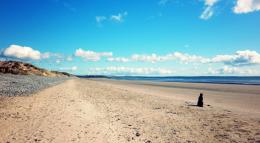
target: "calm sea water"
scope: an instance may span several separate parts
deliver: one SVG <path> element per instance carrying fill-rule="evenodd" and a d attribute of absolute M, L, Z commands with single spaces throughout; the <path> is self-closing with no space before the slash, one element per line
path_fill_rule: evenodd
<path fill-rule="evenodd" d="M 151 77 L 133 76 L 113 76 L 108 78 L 122 80 L 141 80 L 152 81 L 171 82 L 182 82 L 201 83 L 206 83 L 225 84 L 238 84 L 255 85 L 260 85 L 260 76 L 246 76 L 248 77 L 242 76 L 201 76 L 189 77 L 185 76 L 169 77 Z"/>

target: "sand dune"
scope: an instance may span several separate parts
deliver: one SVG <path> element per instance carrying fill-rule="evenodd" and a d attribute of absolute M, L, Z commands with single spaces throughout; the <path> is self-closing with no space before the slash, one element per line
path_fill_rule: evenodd
<path fill-rule="evenodd" d="M 0 61 L 0 73 L 7 74 L 24 75 L 35 75 L 49 77 L 70 77 L 74 76 L 70 74 L 65 72 L 52 71 L 48 71 L 48 70 L 37 67 L 29 63 L 22 62 L 18 61 Z"/>
<path fill-rule="evenodd" d="M 245 116 L 241 114 L 237 114 L 236 111 L 225 109 L 225 107 L 220 108 L 214 98 L 210 102 L 211 106 L 200 108 L 194 106 L 190 106 L 196 97 L 191 95 L 195 92 L 190 89 L 181 88 L 173 92 L 171 88 L 164 89 L 157 91 L 158 86 L 144 85 L 130 85 L 129 83 L 106 81 L 97 81 L 81 79 L 73 79 L 41 91 L 31 96 L 15 97 L 0 97 L 0 142 L 16 142 L 20 143 L 29 142 L 83 142 L 95 142 L 99 143 L 104 142 L 116 143 L 129 142 L 144 142 L 148 143 L 152 142 L 156 143 L 177 142 L 196 142 L 200 143 L 217 142 L 223 143 L 236 142 L 255 142 L 260 140 L 260 123 L 259 119 L 253 116 Z M 190 95 L 193 99 L 186 100 Z M 181 97 L 177 95 L 186 95 Z M 252 109 L 252 113 L 256 113 Z"/>

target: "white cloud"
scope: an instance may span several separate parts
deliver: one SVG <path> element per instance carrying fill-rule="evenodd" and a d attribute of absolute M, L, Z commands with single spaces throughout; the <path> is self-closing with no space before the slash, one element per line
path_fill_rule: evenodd
<path fill-rule="evenodd" d="M 221 74 L 242 74 L 240 73 L 244 71 L 237 69 L 239 68 L 233 67 L 224 66 L 224 67 L 218 70 L 217 72 Z"/>
<path fill-rule="evenodd" d="M 29 60 L 27 59 L 34 60 L 43 60 L 50 59 L 47 61 L 51 62 L 51 61 L 58 64 L 65 60 L 67 58 L 61 54 L 57 53 L 53 53 L 49 52 L 41 53 L 41 52 L 30 47 L 21 46 L 17 45 L 10 45 L 9 47 L 3 50 L 3 52 L 1 52 L 3 56 L 11 58 L 15 58 L 23 60 Z"/>
<path fill-rule="evenodd" d="M 115 58 L 111 57 L 107 59 L 108 61 L 115 62 L 128 62 L 131 61 L 127 58 L 121 57 L 117 57 Z"/>
<path fill-rule="evenodd" d="M 168 3 L 170 1 L 168 0 L 161 0 L 157 3 L 160 5 L 164 5 Z"/>
<path fill-rule="evenodd" d="M 47 59 L 50 58 L 51 54 L 52 53 L 47 52 L 42 54 L 41 55 L 42 60 L 43 59 Z"/>
<path fill-rule="evenodd" d="M 260 0 L 237 0 L 235 7 L 233 8 L 233 12 L 238 14 L 247 13 L 260 10 Z"/>
<path fill-rule="evenodd" d="M 161 56 L 155 55 L 157 54 L 146 55 L 142 55 L 134 54 L 131 58 L 132 61 L 136 61 L 153 62 L 151 63 L 166 61 L 172 61 L 176 60 L 180 61 L 184 63 L 223 63 L 228 65 L 239 66 L 247 65 L 260 64 L 260 54 L 255 51 L 245 50 L 243 51 L 238 51 L 233 55 L 218 55 L 212 58 L 208 58 L 196 55 L 192 55 L 184 53 L 178 52 L 176 52 Z"/>
<path fill-rule="evenodd" d="M 109 16 L 96 16 L 95 19 L 98 24 L 101 25 L 102 22 L 109 20 L 113 22 L 119 22 L 117 23 L 122 22 L 123 22 L 125 17 L 129 14 L 128 13 L 126 10 L 125 12 L 116 14 Z"/>
<path fill-rule="evenodd" d="M 211 59 L 213 60 L 210 61 L 215 62 L 221 62 L 228 65 L 239 66 L 247 65 L 260 64 L 260 54 L 255 51 L 246 50 L 244 51 L 238 51 L 233 55 L 218 55 Z"/>
<path fill-rule="evenodd" d="M 68 61 L 72 61 L 73 60 L 72 56 L 69 56 L 65 59 Z"/>
<path fill-rule="evenodd" d="M 60 58 L 59 60 L 58 58 L 55 62 L 58 64 L 62 63 L 61 62 Z"/>
<path fill-rule="evenodd" d="M 212 9 L 212 7 L 206 7 L 202 14 L 201 13 L 200 18 L 206 20 L 212 17 L 214 12 Z"/>
<path fill-rule="evenodd" d="M 107 19 L 105 16 L 96 16 L 96 21 L 97 23 L 101 23 Z"/>
<path fill-rule="evenodd" d="M 57 53 L 49 53 L 50 57 L 52 57 L 62 59 L 64 58 L 64 55 Z"/>
<path fill-rule="evenodd" d="M 202 63 L 207 63 L 211 60 L 210 59 L 195 55 L 191 55 L 183 53 L 177 52 L 174 53 L 170 56 L 174 58 L 172 59 L 177 59 L 181 61 L 181 62 L 188 63 L 193 62 L 197 63 L 195 62 Z"/>
<path fill-rule="evenodd" d="M 205 0 L 205 5 L 209 6 L 213 6 L 218 0 Z"/>
<path fill-rule="evenodd" d="M 131 59 L 134 61 L 138 61 L 149 62 L 153 63 L 165 60 L 164 57 L 158 56 L 155 54 L 147 55 L 143 55 L 135 54 L 133 55 L 132 55 Z"/>
<path fill-rule="evenodd" d="M 8 57 L 12 57 L 21 59 L 25 59 L 40 60 L 41 58 L 41 53 L 37 50 L 35 50 L 30 47 L 26 47 L 17 45 L 11 45 L 3 51 L 3 55 Z"/>
<path fill-rule="evenodd" d="M 250 12 L 259 11 L 260 9 L 260 0 L 236 0 L 236 3 L 234 7 L 233 8 L 233 12 L 237 14 L 249 13 Z M 208 20 L 210 18 L 214 15 L 214 11 L 215 5 L 221 0 L 204 0 L 204 4 L 205 6 L 204 10 L 200 16 L 200 18 L 204 20 Z"/>
<path fill-rule="evenodd" d="M 105 68 L 97 68 L 89 69 L 90 74 L 102 74 L 119 75 L 170 75 L 175 73 L 175 71 L 166 69 L 158 68 L 141 68 L 123 67 L 107 67 Z"/>
<path fill-rule="evenodd" d="M 218 75 L 259 75 L 259 72 L 255 70 L 249 69 L 248 68 L 246 69 L 241 68 L 237 67 L 233 67 L 225 66 L 223 67 L 215 70 L 211 68 L 208 69 L 209 73 L 209 74 Z"/>
<path fill-rule="evenodd" d="M 78 70 L 78 67 L 77 66 L 73 66 L 71 67 L 64 67 L 59 69 L 62 71 L 68 71 L 72 72 Z"/>
<path fill-rule="evenodd" d="M 214 5 L 220 0 L 205 0 L 204 2 L 205 8 L 201 15 L 200 16 L 201 19 L 206 20 L 212 17 L 214 13 Z"/>
<path fill-rule="evenodd" d="M 99 52 L 101 53 L 92 51 L 87 50 L 89 51 L 84 51 L 84 50 L 80 48 L 75 51 L 75 56 L 83 58 L 88 61 L 98 61 L 103 57 L 110 57 L 112 56 L 112 52 Z"/>
<path fill-rule="evenodd" d="M 196 63 L 194 62 L 202 63 L 206 63 L 210 61 L 210 59 L 199 56 L 186 54 L 185 53 L 175 52 L 174 53 L 166 54 L 167 55 L 158 56 L 157 54 L 145 55 L 135 54 L 130 57 L 130 58 L 121 58 L 123 57 L 118 58 L 114 58 L 108 61 L 110 61 L 125 62 L 134 61 L 149 62 L 153 63 L 167 61 L 172 61 L 176 60 L 180 61 L 184 63 L 192 63 L 190 62 Z M 123 59 L 125 60 L 123 61 L 122 59 Z"/>
<path fill-rule="evenodd" d="M 239 66 L 253 65 L 260 64 L 260 54 L 255 51 L 245 50 L 243 51 L 237 51 L 235 54 L 231 55 L 217 55 L 212 58 L 208 58 L 196 55 L 191 55 L 186 53 L 176 52 L 160 56 L 156 54 L 146 55 L 135 54 L 130 57 L 131 58 L 119 57 L 112 57 L 108 59 L 108 61 L 121 62 L 149 62 L 154 63 L 158 62 L 171 61 L 179 61 L 182 63 L 200 63 L 204 64 L 209 63 L 222 63 L 226 65 Z"/>
<path fill-rule="evenodd" d="M 122 12 L 124 13 L 120 13 L 116 15 L 111 15 L 110 19 L 113 21 L 118 22 L 122 22 L 124 19 L 128 14 L 128 12 Z"/>
<path fill-rule="evenodd" d="M 50 63 L 51 61 L 57 63 L 55 64 L 60 64 L 62 62 L 66 60 L 65 56 L 61 54 L 57 53 L 46 52 L 46 53 L 41 54 L 41 58 L 42 60 L 49 59 L 51 60 L 48 60 Z"/>
<path fill-rule="evenodd" d="M 77 66 L 73 66 L 71 69 L 72 71 L 76 71 L 78 69 Z"/>

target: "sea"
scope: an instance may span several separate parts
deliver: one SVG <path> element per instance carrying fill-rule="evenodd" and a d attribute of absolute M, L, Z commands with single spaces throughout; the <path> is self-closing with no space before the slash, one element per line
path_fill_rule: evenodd
<path fill-rule="evenodd" d="M 233 84 L 252 85 L 260 85 L 260 76 L 176 76 L 160 77 L 156 77 L 138 76 L 108 76 L 105 78 L 120 80 L 140 80 L 149 81 L 168 82 L 179 82 L 198 83 L 203 83 L 222 84 Z"/>

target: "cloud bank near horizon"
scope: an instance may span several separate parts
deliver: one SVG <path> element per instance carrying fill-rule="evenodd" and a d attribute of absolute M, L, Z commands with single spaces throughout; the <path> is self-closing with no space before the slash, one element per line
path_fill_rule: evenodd
<path fill-rule="evenodd" d="M 24 60 L 41 61 L 48 59 L 53 58 L 54 62 L 58 65 L 65 62 L 72 62 L 75 58 L 82 59 L 82 62 L 97 62 L 104 61 L 112 63 L 122 63 L 122 65 L 125 63 L 131 63 L 146 62 L 154 64 L 152 65 L 157 65 L 164 62 L 174 62 L 186 64 L 191 64 L 191 66 L 198 65 L 202 65 L 211 66 L 217 64 L 223 65 L 223 68 L 208 68 L 208 74 L 248 74 L 253 75 L 260 74 L 256 71 L 249 68 L 247 69 L 242 67 L 252 67 L 260 65 L 260 55 L 257 51 L 245 50 L 237 51 L 233 54 L 224 54 L 216 55 L 212 57 L 207 57 L 178 52 L 173 52 L 168 54 L 162 55 L 154 54 L 133 54 L 128 57 L 114 57 L 112 52 L 98 52 L 89 50 L 85 50 L 80 48 L 75 50 L 75 53 L 67 56 L 62 56 L 63 54 L 56 54 L 48 52 L 42 53 L 39 51 L 30 47 L 15 45 L 11 45 L 4 49 L 2 53 L 3 56 L 13 58 Z M 108 74 L 110 71 L 110 74 L 122 74 L 150 75 L 148 74 L 169 75 L 176 74 L 178 70 L 167 69 L 158 67 L 159 68 L 145 67 L 140 68 L 128 66 L 111 66 L 109 67 L 102 67 L 91 69 L 92 72 Z M 74 72 L 78 70 L 78 66 L 73 65 L 75 66 L 60 68 L 60 70 Z"/>

